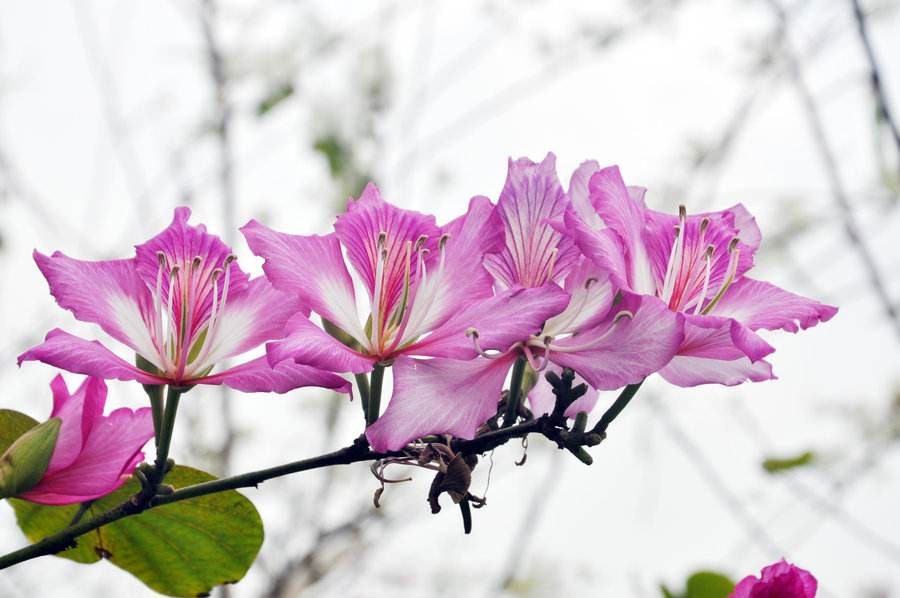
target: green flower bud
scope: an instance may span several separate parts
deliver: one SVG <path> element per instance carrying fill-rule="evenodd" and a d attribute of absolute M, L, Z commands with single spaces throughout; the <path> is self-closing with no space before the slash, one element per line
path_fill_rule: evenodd
<path fill-rule="evenodd" d="M 41 480 L 46 472 L 56 445 L 61 425 L 61 418 L 55 417 L 30 429 L 16 440 L 0 458 L 0 498 L 17 496 L 35 487 Z"/>

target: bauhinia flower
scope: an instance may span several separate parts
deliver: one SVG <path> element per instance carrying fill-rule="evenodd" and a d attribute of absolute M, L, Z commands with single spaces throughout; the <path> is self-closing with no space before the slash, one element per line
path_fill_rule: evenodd
<path fill-rule="evenodd" d="M 188 225 L 189 208 L 177 208 L 171 225 L 151 240 L 136 247 L 135 258 L 96 262 L 76 260 L 57 252 L 49 257 L 35 251 L 34 257 L 59 305 L 73 312 L 77 319 L 98 324 L 105 332 L 137 353 L 138 367 L 127 362 L 96 341 L 91 342 L 54 328 L 42 344 L 22 354 L 18 361 L 38 360 L 70 371 L 109 379 L 136 380 L 145 384 L 222 384 L 247 392 L 285 392 L 303 386 L 320 386 L 349 392 L 349 383 L 335 374 L 291 363 L 272 367 L 263 355 L 216 374 L 212 371 L 217 363 L 241 355 L 283 334 L 288 320 L 302 310 L 293 297 L 276 291 L 263 276 L 250 280 L 237 264 L 234 254 L 217 236 L 207 233 L 205 227 Z"/>
<path fill-rule="evenodd" d="M 253 252 L 265 259 L 264 270 L 276 288 L 291 293 L 318 315 L 334 336 L 305 316 L 295 317 L 291 322 L 294 332 L 285 338 L 268 344 L 268 356 L 273 365 L 294 361 L 337 372 L 366 373 L 377 364 L 407 364 L 409 356 L 442 357 L 468 361 L 479 354 L 466 332 L 477 327 L 482 348 L 504 351 L 524 335 L 538 330 L 544 320 L 563 309 L 568 297 L 559 287 L 513 288 L 494 295 L 491 275 L 482 266 L 483 255 L 502 249 L 503 225 L 486 197 L 473 197 L 466 214 L 440 228 L 431 216 L 398 208 L 382 200 L 376 187 L 371 183 L 337 220 L 334 233 L 323 236 L 299 236 L 276 232 L 252 220 L 242 230 Z M 407 387 L 395 374 L 394 391 L 386 416 L 410 395 L 425 397 L 427 390 Z M 342 247 L 365 292 L 367 304 L 365 324 L 359 316 L 353 281 L 345 263 Z M 457 397 L 462 409 L 463 397 Z"/>
<path fill-rule="evenodd" d="M 141 449 L 154 434 L 151 411 L 148 407 L 135 410 L 121 408 L 103 416 L 107 393 L 105 383 L 101 378 L 88 377 L 74 394 L 70 394 L 61 374 L 52 380 L 53 406 L 51 417 L 38 432 L 43 438 L 28 432 L 11 446 L 0 460 L 0 488 L 4 494 L 47 505 L 60 505 L 78 503 L 104 496 L 120 487 L 144 457 Z M 24 466 L 32 471 L 20 471 Z"/>
<path fill-rule="evenodd" d="M 740 204 L 725 210 L 689 216 L 683 206 L 677 216 L 659 213 L 644 206 L 644 189 L 625 186 L 617 166 L 600 169 L 596 163 L 590 163 L 593 171 L 587 191 L 581 186 L 582 195 L 575 202 L 576 208 L 566 212 L 564 230 L 596 265 L 608 272 L 614 284 L 685 316 L 685 336 L 677 354 L 659 373 L 669 382 L 686 387 L 707 383 L 733 385 L 746 381 L 760 381 L 774 378 L 770 364 L 763 359 L 775 350 L 754 331 L 762 329 L 796 332 L 828 320 L 837 312 L 837 308 L 787 292 L 771 284 L 746 277 L 761 239 L 760 231 L 750 213 Z"/>
<path fill-rule="evenodd" d="M 739 582 L 728 598 L 815 598 L 817 590 L 817 579 L 809 572 L 783 560 L 763 568 L 759 578 L 749 575 Z"/>
<path fill-rule="evenodd" d="M 394 370 L 395 396 L 384 415 L 367 430 L 367 437 L 374 448 L 393 450 L 425 434 L 441 432 L 470 439 L 481 424 L 496 412 L 497 403 L 510 366 L 523 354 L 538 373 L 551 364 L 574 369 L 594 389 L 610 390 L 638 382 L 670 361 L 682 339 L 681 317 L 635 294 L 618 292 L 603 271 L 579 255 L 572 242 L 555 230 L 570 204 L 556 174 L 554 154 L 550 154 L 539 164 L 524 158 L 510 162 L 507 179 L 495 209 L 503 221 L 505 245 L 500 253 L 485 256 L 485 264 L 501 289 L 553 289 L 561 293 L 560 282 L 564 287 L 562 310 L 508 341 L 506 348 L 490 354 L 481 328 L 473 325 L 467 332 L 480 357 L 470 361 L 447 359 L 418 360 L 405 357 L 396 360 Z M 596 399 L 595 394 L 579 402 L 576 408 L 588 409 Z M 579 168 L 570 187 L 578 186 Z"/>

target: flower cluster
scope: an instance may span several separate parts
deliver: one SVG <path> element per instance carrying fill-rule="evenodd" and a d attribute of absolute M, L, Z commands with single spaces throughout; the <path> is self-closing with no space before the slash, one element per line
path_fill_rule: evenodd
<path fill-rule="evenodd" d="M 711 383 L 730 385 L 774 378 L 767 356 L 774 350 L 757 331 L 781 329 L 793 332 L 832 318 L 836 309 L 747 276 L 761 237 L 754 219 L 741 204 L 719 212 L 664 214 L 646 207 L 643 188 L 625 186 L 617 167 L 601 168 L 593 161 L 583 163 L 564 190 L 555 172 L 555 157 L 550 153 L 540 164 L 524 158 L 510 161 L 506 182 L 495 205 L 486 197 L 473 197 L 465 214 L 441 226 L 434 217 L 387 204 L 371 183 L 336 221 L 332 233 L 307 236 L 279 232 L 253 220 L 241 229 L 252 252 L 264 260 L 264 276 L 251 279 L 240 267 L 233 251 L 203 227 L 189 224 L 190 210 L 178 208 L 170 227 L 137 248 L 132 259 L 92 262 L 35 252 L 34 257 L 58 303 L 83 321 L 94 323 L 136 355 L 126 361 L 98 342 L 85 340 L 58 329 L 48 333 L 44 342 L 21 355 L 18 362 L 35 360 L 90 377 L 181 387 L 219 383 L 244 392 L 285 392 L 307 385 L 351 392 L 350 374 L 364 381 L 371 371 L 373 388 L 359 384 L 368 409 L 366 436 L 372 449 L 391 452 L 427 435 L 446 434 L 469 440 L 496 411 L 511 367 L 516 393 L 527 394 L 535 415 L 551 410 L 550 387 L 540 373 L 570 368 L 592 389 L 567 408 L 569 418 L 591 410 L 600 392 L 639 383 L 655 371 L 672 384 L 685 387 Z M 379 405 L 381 378 L 386 367 L 393 368 L 393 393 L 382 415 Z M 240 364 L 217 372 L 216 364 L 235 359 Z M 264 346 L 265 353 L 242 361 L 240 357 Z"/>

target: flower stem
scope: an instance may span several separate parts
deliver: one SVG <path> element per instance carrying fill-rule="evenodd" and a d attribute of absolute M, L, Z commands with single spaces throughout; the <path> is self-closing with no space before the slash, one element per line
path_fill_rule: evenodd
<path fill-rule="evenodd" d="M 523 378 L 527 361 L 524 356 L 520 356 L 513 366 L 508 397 L 505 414 L 502 426 L 504 428 L 512 426 L 516 421 L 521 400 L 521 394 Z"/>
<path fill-rule="evenodd" d="M 380 364 L 376 364 L 373 369 L 371 375 L 371 385 L 369 391 L 368 407 L 366 421 L 367 425 L 370 425 L 376 421 L 380 415 L 380 404 L 383 380 L 384 372 L 384 366 Z"/>
<path fill-rule="evenodd" d="M 643 381 L 626 386 L 621 392 L 619 396 L 610 408 L 603 414 L 598 422 L 594 427 L 592 431 L 605 436 L 606 430 L 609 425 L 621 412 L 629 403 L 635 395 L 643 383 Z"/>
<path fill-rule="evenodd" d="M 180 398 L 185 389 L 169 385 L 166 399 L 165 408 L 160 427 L 158 437 L 157 453 L 155 463 L 155 468 L 154 483 L 159 484 L 165 476 L 167 463 L 176 416 Z"/>
<path fill-rule="evenodd" d="M 159 446 L 160 429 L 163 417 L 163 400 L 162 393 L 164 388 L 160 385 L 144 385 L 144 388 L 147 393 L 150 400 L 152 416 L 154 428 L 154 434 L 155 446 Z"/>
<path fill-rule="evenodd" d="M 365 420 L 368 422 L 369 402 L 369 394 L 370 394 L 368 377 L 364 374 L 354 374 L 360 396 L 360 400 Z"/>

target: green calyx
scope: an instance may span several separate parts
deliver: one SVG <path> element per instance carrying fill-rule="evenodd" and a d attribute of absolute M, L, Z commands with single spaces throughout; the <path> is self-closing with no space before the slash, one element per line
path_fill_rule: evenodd
<path fill-rule="evenodd" d="M 16 440 L 0 458 L 0 499 L 17 496 L 35 487 L 41 480 L 46 472 L 56 445 L 61 425 L 61 418 L 53 418 L 32 428 Z"/>

